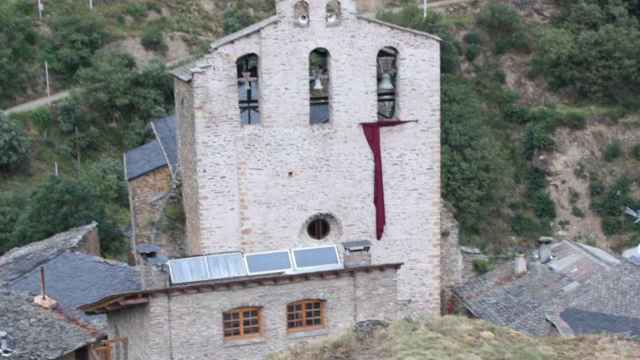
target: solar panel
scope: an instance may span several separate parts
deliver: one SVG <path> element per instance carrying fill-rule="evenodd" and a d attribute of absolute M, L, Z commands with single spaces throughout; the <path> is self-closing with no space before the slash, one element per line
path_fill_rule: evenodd
<path fill-rule="evenodd" d="M 284 272 L 292 269 L 290 255 L 288 250 L 279 251 L 248 254 L 245 257 L 247 265 L 248 273 L 252 275 L 279 272 Z"/>
<path fill-rule="evenodd" d="M 292 251 L 296 270 L 308 271 L 309 270 L 334 269 L 341 268 L 342 266 L 339 259 L 336 246 L 332 245 L 332 246 L 293 249 Z"/>
<path fill-rule="evenodd" d="M 204 257 L 196 257 L 192 258 L 170 260 L 169 265 L 171 278 L 171 282 L 176 284 L 181 283 L 204 281 L 208 279 L 208 274 L 206 262 Z"/>
<path fill-rule="evenodd" d="M 208 256 L 206 257 L 209 273 L 209 279 L 218 279 L 242 276 L 246 276 L 247 274 L 242 255 L 239 253 L 232 253 L 234 254 L 214 255 Z"/>

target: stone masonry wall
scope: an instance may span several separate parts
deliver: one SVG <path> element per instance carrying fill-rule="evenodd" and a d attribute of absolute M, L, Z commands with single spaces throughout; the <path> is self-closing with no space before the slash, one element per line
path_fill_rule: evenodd
<path fill-rule="evenodd" d="M 440 310 L 440 85 L 439 42 L 427 36 L 386 26 L 356 17 L 354 2 L 343 0 L 343 17 L 338 25 L 330 26 L 325 23 L 325 1 L 310 1 L 310 26 L 297 26 L 292 17 L 294 0 L 278 0 L 279 21 L 241 39 L 222 46 L 203 60 L 210 65 L 192 78 L 195 137 L 194 151 L 195 165 L 188 177 L 197 178 L 197 203 L 196 218 L 188 220 L 198 224 L 195 237 L 202 248 L 192 254 L 232 250 L 259 251 L 368 239 L 372 241 L 373 263 L 405 262 L 399 274 L 399 298 L 409 304 L 409 311 L 438 314 Z M 359 123 L 377 121 L 376 54 L 386 45 L 399 50 L 397 87 L 399 119 L 418 122 L 381 130 L 381 138 L 387 221 L 382 241 L 375 240 L 375 209 L 373 205 L 373 158 Z M 327 124 L 309 126 L 309 53 L 320 46 L 330 51 L 331 122 Z M 238 58 L 251 52 L 260 56 L 260 99 L 261 125 L 240 125 L 235 64 Z M 304 227 L 310 218 L 319 214 L 330 214 L 335 220 L 331 236 L 321 241 L 310 239 Z"/>
<path fill-rule="evenodd" d="M 452 288 L 463 284 L 463 259 L 459 244 L 459 225 L 454 216 L 453 210 L 450 204 L 443 202 L 441 210 L 441 247 L 442 251 L 441 260 L 442 311 L 444 315 L 453 311 L 452 294 Z"/>
<path fill-rule="evenodd" d="M 128 182 L 132 222 L 134 229 L 134 237 L 136 244 L 145 243 L 152 243 L 154 238 L 154 225 L 161 216 L 165 198 L 171 188 L 172 181 L 169 166 L 165 166 Z"/>
<path fill-rule="evenodd" d="M 186 218 L 186 225 L 187 253 L 192 254 L 200 254 L 201 252 L 199 233 L 199 220 L 198 211 L 199 207 L 198 190 L 198 181 L 195 162 L 197 152 L 195 146 L 195 133 L 193 98 L 192 89 L 189 84 L 179 81 L 175 81 L 175 91 L 177 122 L 177 133 L 178 157 L 181 170 L 180 176 L 181 176 L 183 201 Z"/>
<path fill-rule="evenodd" d="M 357 322 L 365 320 L 393 320 L 397 319 L 396 300 L 396 270 L 357 273 L 352 276 L 345 274 L 340 276 L 275 285 L 253 286 L 222 291 L 165 295 L 161 293 L 153 297 L 147 306 L 128 309 L 109 314 L 109 319 L 118 336 L 127 336 L 129 340 L 129 360 L 194 360 L 217 359 L 234 360 L 263 359 L 269 353 L 285 350 L 288 346 L 304 341 L 322 341 L 328 336 L 341 336 Z M 248 306 L 261 307 L 261 323 L 262 335 L 258 339 L 225 341 L 222 332 L 222 313 L 235 308 Z M 326 327 L 315 331 L 288 334 L 286 327 L 286 304 L 305 299 L 325 299 Z"/>

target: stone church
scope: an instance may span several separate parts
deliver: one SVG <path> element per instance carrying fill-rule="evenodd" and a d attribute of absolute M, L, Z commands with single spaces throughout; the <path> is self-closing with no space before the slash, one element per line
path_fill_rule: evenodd
<path fill-rule="evenodd" d="M 422 313 L 439 312 L 440 243 L 440 40 L 432 35 L 401 28 L 358 15 L 353 0 L 332 1 L 318 0 L 305 1 L 277 0 L 277 15 L 213 43 L 209 54 L 176 76 L 176 109 L 179 152 L 187 223 L 188 253 L 195 255 L 237 250 L 260 251 L 370 239 L 373 263 L 402 262 L 406 265 L 399 272 L 399 299 Z M 367 137 L 375 137 L 374 152 Z M 374 204 L 374 197 L 383 197 L 381 204 Z M 370 128 L 373 136 L 365 136 Z"/>
<path fill-rule="evenodd" d="M 186 218 L 186 258 L 169 260 L 167 278 L 143 269 L 144 291 L 114 295 L 83 307 L 88 314 L 107 313 L 115 337 L 128 338 L 127 359 L 203 359 L 215 356 L 227 359 L 257 359 L 296 343 L 343 333 L 357 322 L 371 319 L 392 320 L 403 316 L 440 314 L 443 271 L 441 242 L 440 151 L 440 39 L 432 35 L 392 25 L 358 14 L 354 0 L 276 0 L 276 15 L 214 42 L 206 56 L 175 71 L 177 160 Z M 148 165 L 129 153 L 131 182 L 171 161 Z M 143 237 L 132 245 L 142 247 Z"/>

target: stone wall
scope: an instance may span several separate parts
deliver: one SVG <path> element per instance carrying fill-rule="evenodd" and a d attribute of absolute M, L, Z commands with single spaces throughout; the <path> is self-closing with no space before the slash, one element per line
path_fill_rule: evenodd
<path fill-rule="evenodd" d="M 199 207 L 198 190 L 198 176 L 196 167 L 197 151 L 195 147 L 195 132 L 193 100 L 193 90 L 189 84 L 181 81 L 175 81 L 175 92 L 178 154 L 179 166 L 181 170 L 180 179 L 182 186 L 183 204 L 186 217 L 186 226 L 187 252 L 190 254 L 201 254 L 200 239 L 199 218 L 198 211 Z"/>
<path fill-rule="evenodd" d="M 274 285 L 253 285 L 246 287 L 234 287 L 230 290 L 160 294 L 151 297 L 149 305 L 121 310 L 109 314 L 109 321 L 117 336 L 128 336 L 128 360 L 193 360 L 218 359 L 233 360 L 262 359 L 269 353 L 285 350 L 289 346 L 304 341 L 319 341 L 331 336 L 341 336 L 357 322 L 365 320 L 393 320 L 397 318 L 396 301 L 396 286 L 397 274 L 395 270 L 389 269 L 384 271 L 360 272 L 307 280 L 303 279 L 289 283 Z M 249 340 L 224 341 L 222 330 L 222 313 L 235 308 L 248 306 L 261 307 L 261 337 Z M 319 299 L 325 301 L 325 328 L 309 332 L 287 333 L 286 324 L 286 304 L 304 299 Z"/>
<path fill-rule="evenodd" d="M 185 180 L 185 199 L 193 255 L 231 250 L 260 251 L 365 239 L 372 240 L 373 263 L 406 262 L 399 274 L 399 298 L 407 302 L 415 312 L 437 314 L 440 310 L 440 44 L 429 36 L 386 26 L 356 17 L 352 0 L 342 0 L 343 17 L 338 25 L 326 25 L 324 1 L 310 1 L 310 26 L 300 28 L 292 18 L 294 0 L 278 0 L 277 5 L 280 20 L 258 31 L 220 47 L 200 61 L 207 64 L 187 84 L 177 80 L 179 89 L 190 85 L 193 92 L 193 117 L 178 110 L 182 145 L 188 145 L 180 159 Z M 375 240 L 375 209 L 373 205 L 373 158 L 359 123 L 377 121 L 377 93 L 376 58 L 379 50 L 388 45 L 398 49 L 398 118 L 418 122 L 381 130 L 381 137 L 387 221 L 382 241 Z M 235 60 L 249 52 L 260 56 L 260 101 L 261 125 L 240 125 Z M 309 53 L 319 46 L 330 51 L 330 124 L 309 125 Z M 319 214 L 328 214 L 335 220 L 331 235 L 324 240 L 312 240 L 305 231 L 308 220 Z"/>
<path fill-rule="evenodd" d="M 442 302 L 442 314 L 452 313 L 454 309 L 454 303 L 451 301 L 452 297 L 452 288 L 461 285 L 463 281 L 463 259 L 459 244 L 459 225 L 454 216 L 453 208 L 447 203 L 443 203 L 441 209 L 441 270 Z"/>
<path fill-rule="evenodd" d="M 130 201 L 132 225 L 134 229 L 134 240 L 136 244 L 145 243 L 152 243 L 154 238 L 155 225 L 161 215 L 167 195 L 171 189 L 172 183 L 170 171 L 168 165 L 139 177 L 128 182 L 128 188 Z"/>

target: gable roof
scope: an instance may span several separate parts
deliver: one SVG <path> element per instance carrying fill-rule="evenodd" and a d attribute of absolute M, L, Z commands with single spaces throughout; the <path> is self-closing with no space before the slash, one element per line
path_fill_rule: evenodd
<path fill-rule="evenodd" d="M 571 307 L 560 312 L 560 318 L 568 325 L 571 330 L 571 334 L 566 334 L 572 336 L 577 334 L 582 335 L 588 335 L 586 334 L 596 335 L 604 333 L 622 335 L 629 337 L 640 337 L 640 319 L 624 316 L 613 315 L 601 312 L 587 311 Z"/>
<path fill-rule="evenodd" d="M 150 172 L 168 165 L 165 155 L 164 155 L 158 140 L 154 140 L 146 144 L 126 152 L 125 157 L 125 165 L 126 177 L 128 181 L 133 180 Z"/>
<path fill-rule="evenodd" d="M 96 301 L 112 294 L 138 290 L 142 288 L 137 270 L 123 263 L 108 260 L 98 257 L 76 252 L 68 251 L 61 254 L 43 264 L 45 274 L 47 294 L 58 302 L 62 311 L 69 315 L 80 318 L 84 314 L 77 310 L 79 306 Z M 37 267 L 6 286 L 7 289 L 35 296 L 40 293 L 40 268 Z M 85 321 L 93 321 L 85 317 Z"/>
<path fill-rule="evenodd" d="M 101 319 L 85 318 L 83 313 L 76 309 L 81 305 L 92 302 L 109 295 L 126 291 L 133 291 L 141 289 L 141 285 L 138 271 L 134 268 L 122 263 L 79 252 L 79 246 L 83 238 L 96 229 L 97 224 L 92 224 L 74 229 L 55 235 L 48 239 L 21 247 L 12 250 L 0 258 L 0 290 L 16 292 L 35 296 L 40 293 L 40 267 L 44 268 L 45 274 L 47 293 L 58 302 L 61 311 L 70 316 L 77 317 L 83 317 L 85 321 L 94 322 L 100 326 Z"/>
<path fill-rule="evenodd" d="M 60 358 L 65 355 L 94 342 L 101 336 L 99 332 L 87 325 L 69 318 L 57 311 L 45 309 L 33 303 L 33 299 L 20 294 L 0 290 L 0 332 L 4 336 L 9 349 L 3 349 L 12 355 L 6 356 L 7 360 L 51 360 Z"/>
<path fill-rule="evenodd" d="M 545 264 L 538 262 L 533 253 L 530 257 L 528 272 L 520 277 L 514 276 L 512 263 L 501 264 L 495 270 L 469 281 L 464 285 L 454 289 L 454 293 L 475 316 L 503 326 L 508 326 L 531 335 L 549 335 L 552 329 L 551 325 L 563 311 L 571 307 L 584 311 L 620 316 L 640 318 L 640 299 L 637 295 L 640 291 L 640 268 L 600 249 L 568 241 L 563 241 L 551 245 L 552 260 Z"/>
<path fill-rule="evenodd" d="M 158 141 L 167 163 L 171 171 L 173 176 L 175 176 L 178 162 L 177 147 L 177 140 L 176 119 L 175 115 L 173 115 L 156 120 L 151 123 L 151 126 Z"/>
<path fill-rule="evenodd" d="M 78 249 L 83 239 L 91 232 L 96 231 L 97 223 L 94 222 L 88 225 L 75 228 L 55 235 L 47 239 L 29 244 L 18 248 L 15 248 L 0 257 L 0 287 L 8 283 L 13 281 L 66 251 Z"/>

